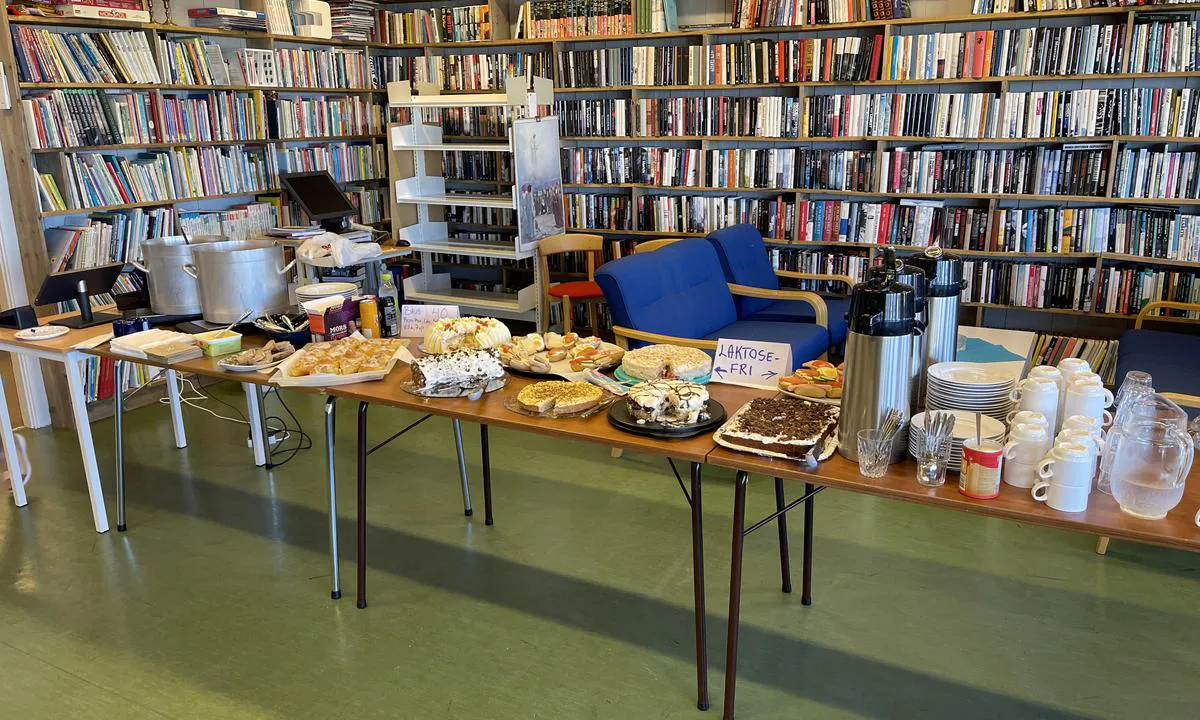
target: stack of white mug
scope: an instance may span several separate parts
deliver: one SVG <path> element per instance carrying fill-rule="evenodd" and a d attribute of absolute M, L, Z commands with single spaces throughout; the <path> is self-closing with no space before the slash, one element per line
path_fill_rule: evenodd
<path fill-rule="evenodd" d="M 1108 408 L 1114 402 L 1112 394 L 1084 360 L 1068 357 L 1055 366 L 1034 367 L 1013 393 L 1017 406 L 1009 417 L 1011 425 L 1005 449 L 1004 482 L 1016 487 L 1031 488 L 1032 497 L 1059 511 L 1078 512 L 1085 511 L 1104 445 L 1103 427 L 1112 420 Z"/>

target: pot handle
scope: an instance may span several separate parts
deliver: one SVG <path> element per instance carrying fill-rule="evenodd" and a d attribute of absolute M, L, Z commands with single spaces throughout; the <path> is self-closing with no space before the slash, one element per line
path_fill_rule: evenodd
<path fill-rule="evenodd" d="M 194 279 L 198 280 L 198 276 L 196 267 L 194 264 L 186 263 L 182 265 L 183 271 L 188 275 Z"/>
<path fill-rule="evenodd" d="M 133 261 L 129 263 L 136 269 L 148 275 L 151 274 L 147 267 L 144 266 L 140 263 L 136 261 Z"/>
<path fill-rule="evenodd" d="M 294 267 L 298 261 L 294 257 L 292 261 L 291 261 L 278 271 L 278 274 L 281 275 L 285 273 Z"/>

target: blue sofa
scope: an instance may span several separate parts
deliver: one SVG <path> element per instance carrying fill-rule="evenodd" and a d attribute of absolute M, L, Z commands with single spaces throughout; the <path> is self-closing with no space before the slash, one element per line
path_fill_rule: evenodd
<path fill-rule="evenodd" d="M 739 224 L 710 233 L 707 238 L 717 251 L 727 282 L 771 290 L 780 290 L 779 277 L 840 282 L 851 288 L 854 283 L 852 278 L 842 275 L 817 274 L 775 270 L 770 260 L 767 248 L 758 229 L 751 224 Z M 798 300 L 742 296 L 734 298 L 739 320 L 751 321 L 814 323 L 815 315 L 811 304 Z M 846 315 L 849 309 L 849 297 L 824 297 L 828 313 L 828 325 L 832 347 L 839 347 L 844 343 L 847 333 Z"/>
<path fill-rule="evenodd" d="M 823 357 L 829 348 L 829 335 L 824 321 L 826 310 L 823 300 L 814 293 L 790 290 L 766 290 L 727 283 L 716 250 L 706 239 L 693 238 L 677 241 L 651 252 L 636 254 L 609 262 L 597 270 L 595 277 L 603 292 L 613 321 L 613 330 L 619 342 L 629 347 L 662 342 L 714 350 L 719 337 L 789 343 L 794 365 Z M 738 318 L 734 294 L 771 300 L 784 298 L 809 303 L 818 322 L 794 323 Z"/>
<path fill-rule="evenodd" d="M 1155 390 L 1165 394 L 1185 409 L 1192 418 L 1200 412 L 1200 373 L 1196 370 L 1200 355 L 1200 335 L 1145 329 L 1141 326 L 1147 320 L 1153 320 L 1158 309 L 1175 309 L 1200 311 L 1200 305 L 1165 301 L 1148 303 L 1139 313 L 1134 328 L 1122 334 L 1119 342 L 1115 381 L 1119 386 L 1128 372 L 1134 369 L 1151 373 Z"/>

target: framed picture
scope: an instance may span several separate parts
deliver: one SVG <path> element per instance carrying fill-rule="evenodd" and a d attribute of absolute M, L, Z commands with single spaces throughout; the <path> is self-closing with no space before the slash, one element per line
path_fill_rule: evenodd
<path fill-rule="evenodd" d="M 540 119 L 521 119 L 513 122 L 514 173 L 518 226 L 518 250 L 530 249 L 541 239 L 566 232 L 560 159 L 559 126 L 557 116 L 548 116 Z"/>

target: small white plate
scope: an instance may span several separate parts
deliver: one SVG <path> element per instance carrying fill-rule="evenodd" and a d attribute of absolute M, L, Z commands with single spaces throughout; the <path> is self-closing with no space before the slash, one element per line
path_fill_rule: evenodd
<path fill-rule="evenodd" d="M 277 366 L 287 358 L 284 358 L 280 360 L 258 365 L 240 365 L 234 364 L 226 360 L 219 361 L 218 366 L 222 369 L 231 372 L 242 373 L 257 372 L 273 368 Z"/>
<path fill-rule="evenodd" d="M 14 335 L 18 339 L 28 341 L 38 341 L 47 340 L 59 337 L 69 332 L 70 328 L 63 326 L 48 325 L 30 328 L 19 331 Z"/>
<path fill-rule="evenodd" d="M 989 367 L 988 364 L 964 362 L 943 362 L 931 365 L 928 371 L 930 377 L 951 385 L 966 386 L 984 386 L 1005 385 L 1013 382 L 1014 378 L 1011 372 Z"/>

